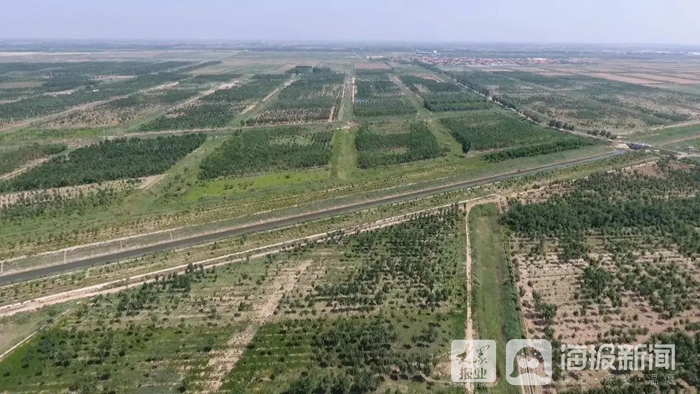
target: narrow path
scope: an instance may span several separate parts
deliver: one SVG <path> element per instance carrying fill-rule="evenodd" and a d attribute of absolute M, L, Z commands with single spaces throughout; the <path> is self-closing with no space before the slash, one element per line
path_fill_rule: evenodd
<path fill-rule="evenodd" d="M 331 175 L 334 179 L 347 180 L 357 167 L 357 152 L 355 148 L 355 134 L 348 130 L 340 129 L 335 131 L 333 141 L 333 148 L 331 166 Z"/>
<path fill-rule="evenodd" d="M 348 121 L 352 120 L 353 116 L 352 110 L 354 101 L 354 74 L 351 70 L 350 72 L 346 73 L 340 105 L 337 120 L 342 121 Z"/>
<path fill-rule="evenodd" d="M 247 109 L 244 113 L 239 114 L 234 118 L 233 122 L 237 122 L 241 124 L 245 124 L 243 122 L 249 119 L 253 118 L 264 110 L 271 101 L 279 95 L 282 90 L 289 86 L 297 80 L 299 76 L 292 76 L 281 85 L 279 86 L 265 97 L 254 105 L 251 109 Z"/>
<path fill-rule="evenodd" d="M 469 214 L 473 204 L 469 204 L 465 206 L 465 214 L 466 248 L 465 268 L 466 270 L 466 296 L 467 300 L 466 305 L 465 340 L 470 341 L 474 339 L 473 331 L 472 318 L 472 278 L 471 271 L 472 261 L 470 241 Z M 467 382 L 465 385 L 465 392 L 469 394 L 474 392 L 474 386 L 473 382 Z M 473 358 L 467 358 L 467 368 L 472 369 Z"/>
<path fill-rule="evenodd" d="M 700 133 L 697 134 L 692 136 L 690 136 L 681 138 L 664 142 L 659 144 L 660 147 L 664 147 L 686 141 L 695 140 L 700 139 Z"/>
<path fill-rule="evenodd" d="M 688 126 L 699 125 L 700 123 L 700 119 L 694 119 L 696 120 L 692 120 L 674 124 L 670 125 L 656 126 L 649 128 L 650 131 L 667 130 L 668 129 L 679 128 Z"/>
<path fill-rule="evenodd" d="M 199 100 L 220 90 L 232 88 L 244 80 L 240 78 L 234 78 L 230 81 L 218 84 L 189 98 L 172 104 L 159 107 L 152 111 L 118 128 L 122 132 L 127 132 L 135 130 L 140 126 L 161 116 L 172 110 L 185 107 Z M 153 131 L 140 134 L 152 135 Z M 137 133 L 129 133 L 129 136 L 135 136 Z"/>
<path fill-rule="evenodd" d="M 401 81 L 397 76 L 390 76 L 390 80 L 396 84 L 406 96 L 406 97 L 416 110 L 419 116 L 425 118 L 434 118 L 433 113 L 426 109 L 423 104 L 423 99 L 415 94 L 405 85 Z"/>
<path fill-rule="evenodd" d="M 260 327 L 270 322 L 274 316 L 274 313 L 283 297 L 294 289 L 300 278 L 310 265 L 309 261 L 279 274 L 268 288 L 271 292 L 263 301 L 263 303 L 255 306 L 254 320 L 241 332 L 236 333 L 227 341 L 226 349 L 215 353 L 208 363 L 207 368 L 211 373 L 204 385 L 203 393 L 214 393 L 218 392 L 228 374 L 235 366 L 242 356 L 247 345 L 251 343 Z"/>
<path fill-rule="evenodd" d="M 45 157 L 33 160 L 10 172 L 0 175 L 0 181 L 7 180 L 15 177 L 43 163 L 49 159 L 49 157 Z"/>

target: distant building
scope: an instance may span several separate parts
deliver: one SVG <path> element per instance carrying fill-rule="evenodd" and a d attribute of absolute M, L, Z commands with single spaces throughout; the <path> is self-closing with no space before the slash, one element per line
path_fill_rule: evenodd
<path fill-rule="evenodd" d="M 439 52 L 436 50 L 430 51 L 420 50 L 416 49 L 415 52 L 416 55 L 430 55 L 434 56 L 439 55 Z"/>

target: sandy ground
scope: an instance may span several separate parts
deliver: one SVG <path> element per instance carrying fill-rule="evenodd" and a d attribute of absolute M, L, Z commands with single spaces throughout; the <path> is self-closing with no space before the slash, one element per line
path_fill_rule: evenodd
<path fill-rule="evenodd" d="M 668 82 L 682 85 L 689 84 L 700 84 L 700 80 L 694 79 L 682 78 L 655 74 L 639 73 L 631 73 L 630 76 L 641 78 L 654 81 Z"/>
<path fill-rule="evenodd" d="M 581 74 L 613 81 L 644 85 L 651 85 L 659 83 L 658 81 L 633 77 L 629 76 L 618 75 L 609 73 L 583 73 Z"/>
<path fill-rule="evenodd" d="M 266 98 L 263 98 L 262 102 L 266 102 L 267 101 L 278 92 L 282 89 L 287 87 L 293 83 L 296 79 L 297 78 L 292 77 L 291 79 L 286 82 L 285 82 L 284 86 L 276 89 L 265 97 Z"/>
<path fill-rule="evenodd" d="M 296 267 L 290 272 L 284 272 L 277 276 L 269 288 L 273 291 L 267 295 L 262 305 L 254 306 L 254 312 L 255 316 L 253 324 L 248 325 L 244 331 L 234 334 L 227 343 L 227 349 L 215 353 L 208 363 L 207 370 L 211 371 L 208 379 L 204 384 L 204 393 L 214 393 L 219 391 L 225 377 L 235 366 L 243 354 L 246 347 L 253 339 L 261 326 L 271 321 L 275 311 L 284 295 L 292 291 L 311 263 L 307 261 Z"/>
<path fill-rule="evenodd" d="M 367 62 L 363 63 L 355 63 L 355 68 L 358 69 L 376 69 L 380 70 L 385 69 L 391 69 L 388 65 L 383 62 Z"/>
<path fill-rule="evenodd" d="M 75 186 L 70 186 L 58 188 L 46 189 L 39 191 L 34 191 L 18 192 L 0 195 L 0 206 L 7 204 L 13 204 L 23 197 L 25 198 L 38 195 L 60 195 L 66 197 L 76 197 L 81 191 L 84 194 L 110 188 L 123 189 L 128 185 L 124 180 L 104 182 L 97 184 L 91 184 Z M 138 189 L 147 189 L 158 183 L 163 176 L 162 174 L 153 176 L 138 178 L 139 185 Z M 0 179 L 1 180 L 10 178 L 3 178 L 8 175 L 3 175 Z"/>
<path fill-rule="evenodd" d="M 424 74 L 419 74 L 418 76 L 425 79 L 432 80 L 438 82 L 444 82 L 441 78 L 433 74 L 426 73 Z"/>
<path fill-rule="evenodd" d="M 18 122 L 0 125 L 0 132 L 6 131 L 10 131 L 27 126 L 31 124 L 52 120 L 75 112 L 92 108 L 97 106 L 128 97 L 151 90 L 156 90 L 172 84 L 164 84 L 151 88 L 137 91 L 127 95 L 117 96 L 112 97 L 106 100 L 91 102 L 73 107 L 61 112 L 44 116 L 33 118 Z"/>
<path fill-rule="evenodd" d="M 246 107 L 239 115 L 243 115 L 247 113 L 252 110 L 252 109 L 256 107 L 257 103 L 253 104 L 252 104 Z"/>

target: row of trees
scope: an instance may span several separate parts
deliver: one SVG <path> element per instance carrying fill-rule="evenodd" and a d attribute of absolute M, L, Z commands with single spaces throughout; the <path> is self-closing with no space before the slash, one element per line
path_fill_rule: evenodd
<path fill-rule="evenodd" d="M 593 129 L 595 130 L 589 130 L 588 129 L 587 134 L 595 136 L 600 136 L 605 137 L 612 140 L 617 139 L 617 135 L 614 134 L 609 131 L 605 130 Z"/>
<path fill-rule="evenodd" d="M 573 131 L 575 130 L 575 125 L 557 120 L 553 119 L 549 121 L 549 126 L 552 127 L 559 129 L 563 129 Z"/>
<path fill-rule="evenodd" d="M 60 142 L 55 144 L 46 144 L 42 145 L 38 144 L 34 144 L 22 146 L 15 148 L 11 148 L 4 150 L 0 150 L 0 174 L 8 173 L 34 160 L 57 154 L 65 150 L 68 147 Z"/>
<path fill-rule="evenodd" d="M 497 163 L 516 158 L 536 156 L 577 149 L 594 144 L 594 142 L 581 138 L 573 138 L 560 141 L 542 144 L 514 148 L 486 154 L 484 157 L 485 160 L 492 163 Z"/>

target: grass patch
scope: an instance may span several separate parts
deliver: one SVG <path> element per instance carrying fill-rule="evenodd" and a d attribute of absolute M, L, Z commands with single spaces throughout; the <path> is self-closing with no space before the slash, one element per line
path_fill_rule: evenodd
<path fill-rule="evenodd" d="M 185 198 L 188 201 L 196 201 L 203 198 L 238 194 L 276 187 L 293 185 L 308 183 L 322 182 L 329 178 L 327 169 L 309 169 L 311 170 L 291 171 L 283 171 L 260 175 L 233 179 L 218 179 L 206 181 L 198 181 L 194 187 L 189 191 Z"/>
<path fill-rule="evenodd" d="M 519 393 L 518 387 L 509 385 L 505 380 L 505 347 L 508 340 L 523 337 L 515 290 L 512 284 L 509 269 L 509 263 L 505 248 L 505 243 L 498 220 L 498 212 L 496 204 L 488 204 L 475 207 L 471 210 L 469 217 L 469 228 L 472 235 L 473 255 L 473 292 L 472 297 L 474 322 L 478 337 L 484 339 L 494 339 L 497 344 L 498 369 L 499 383 L 493 388 L 492 392 L 505 393 Z"/>
<path fill-rule="evenodd" d="M 673 128 L 644 133 L 634 134 L 629 136 L 629 140 L 637 141 L 655 145 L 661 145 L 670 144 L 679 139 L 691 138 L 695 136 L 700 137 L 700 125 L 693 125 L 693 126 Z"/>
<path fill-rule="evenodd" d="M 350 174 L 354 172 L 357 167 L 358 160 L 355 145 L 356 133 L 343 130 L 339 130 L 334 133 L 333 155 L 331 169 L 331 175 L 334 179 L 345 180 L 349 178 Z"/>

